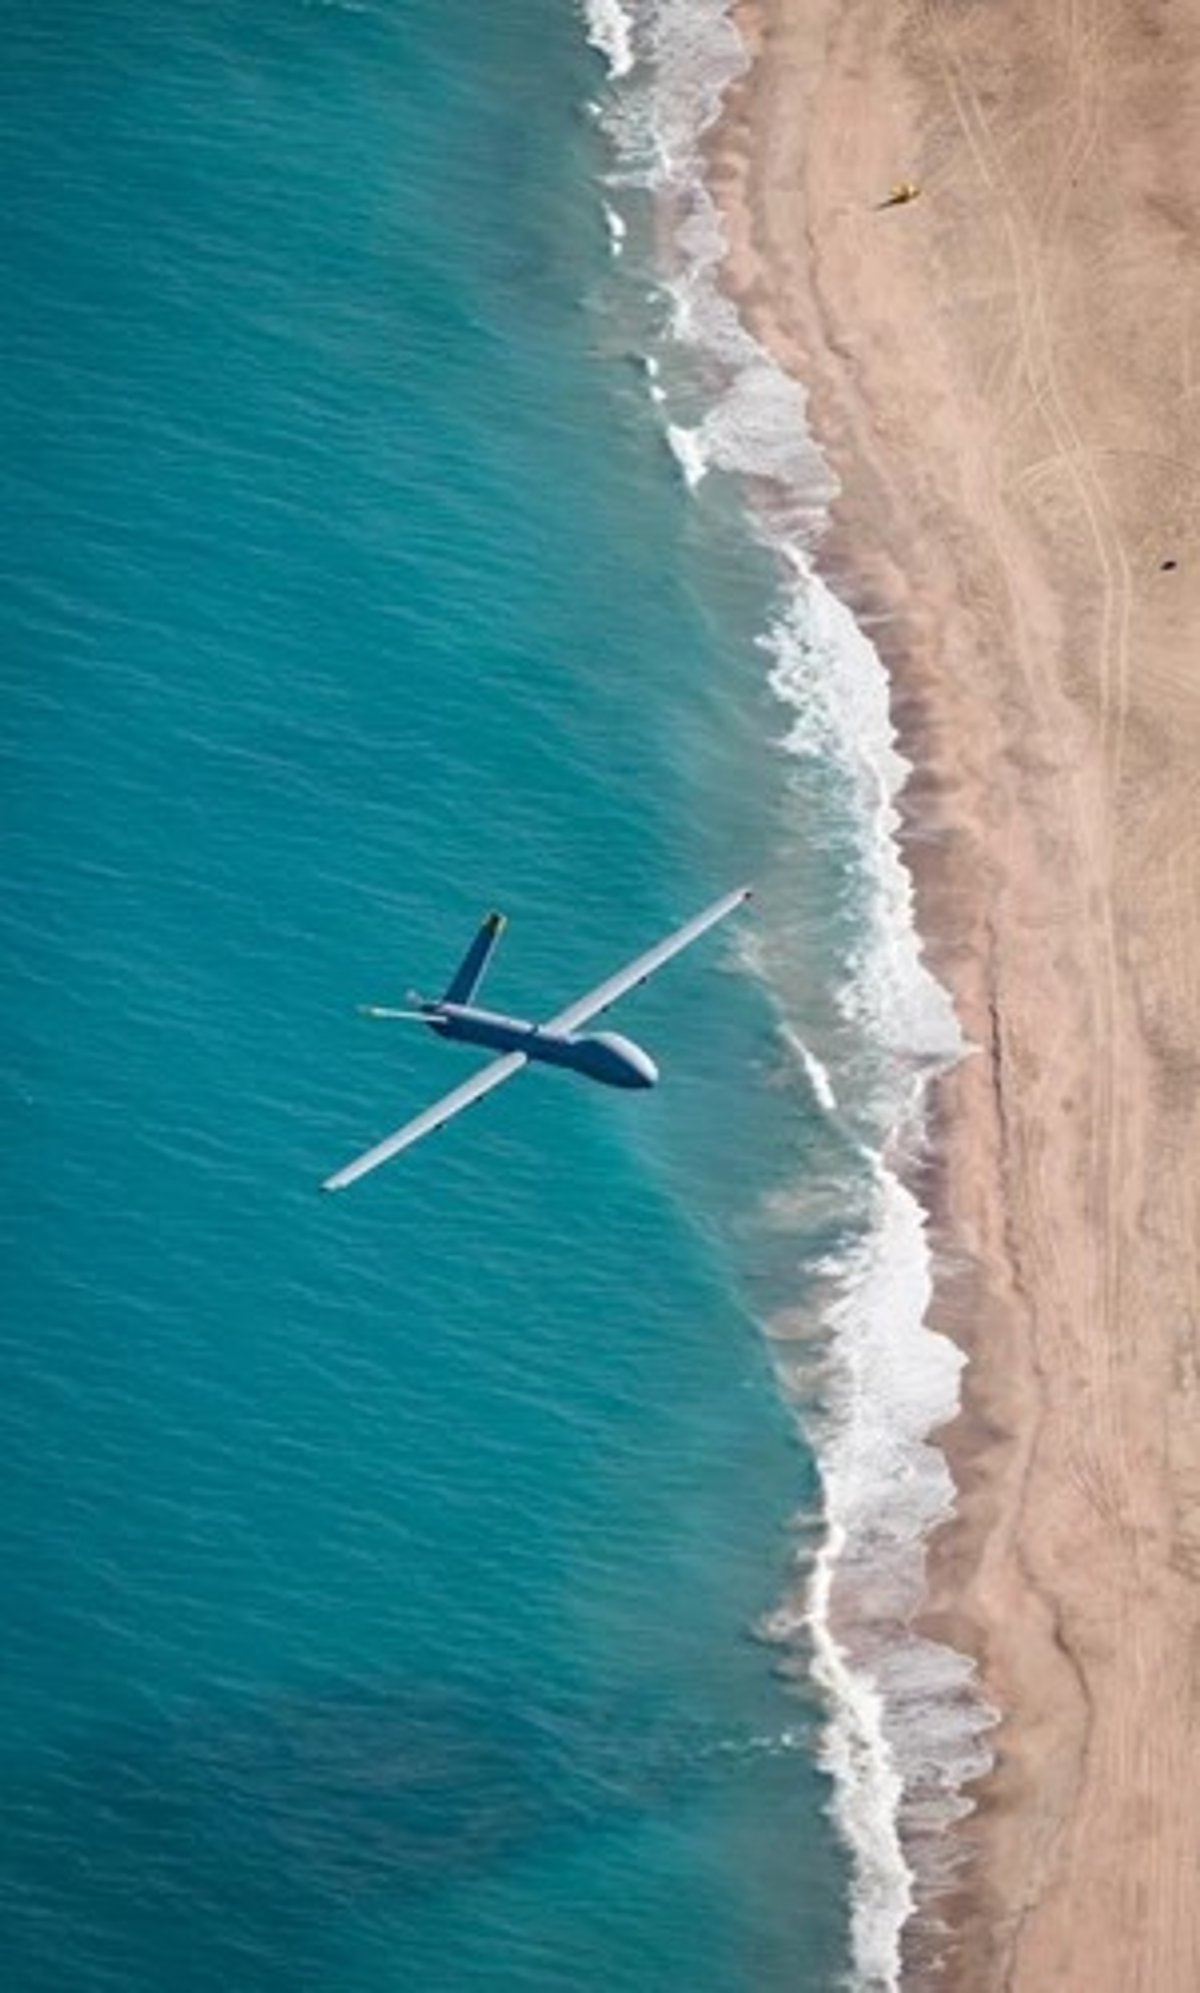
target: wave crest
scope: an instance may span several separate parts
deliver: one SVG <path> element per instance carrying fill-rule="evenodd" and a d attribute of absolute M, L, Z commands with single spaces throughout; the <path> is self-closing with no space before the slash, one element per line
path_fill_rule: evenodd
<path fill-rule="evenodd" d="M 936 1875 L 945 1825 L 966 1810 L 960 1787 L 986 1767 L 989 1714 L 977 1696 L 969 1661 L 915 1634 L 928 1531 L 947 1514 L 954 1495 L 945 1461 L 928 1436 L 957 1409 L 961 1353 L 926 1325 L 932 1273 L 925 1214 L 904 1177 L 924 1145 L 928 1080 L 964 1051 L 949 997 L 924 966 L 914 922 L 912 882 L 899 850 L 897 796 L 911 769 L 896 746 L 887 676 L 873 645 L 813 566 L 836 481 L 807 431 L 805 390 L 755 341 L 719 284 L 726 249 L 720 217 L 704 181 L 703 138 L 748 59 L 722 0 L 629 0 L 626 80 L 601 114 L 615 157 L 609 184 L 640 191 L 652 205 L 667 313 L 646 373 L 663 413 L 666 439 L 690 491 L 716 470 L 740 479 L 756 532 L 777 554 L 780 600 L 761 637 L 769 683 L 787 719 L 780 746 L 801 770 L 810 763 L 836 779 L 849 847 L 836 861 L 851 874 L 856 937 L 843 948 L 832 1023 L 823 1036 L 811 1030 L 786 934 L 763 936 L 755 958 L 822 1114 L 842 1133 L 851 1240 L 839 1254 L 803 1267 L 814 1308 L 768 1325 L 779 1379 L 818 1455 L 825 1535 L 798 1588 L 759 1628 L 818 1683 L 827 1701 L 823 1756 L 834 1782 L 834 1813 L 855 1865 L 852 1941 L 856 1985 L 892 1989 L 899 1983 L 901 1934 L 914 1909 L 915 1862 L 925 1882 Z M 780 1191 L 767 1222 L 777 1222 L 789 1202 Z M 822 1330 L 819 1358 L 807 1315 L 815 1313 Z"/>

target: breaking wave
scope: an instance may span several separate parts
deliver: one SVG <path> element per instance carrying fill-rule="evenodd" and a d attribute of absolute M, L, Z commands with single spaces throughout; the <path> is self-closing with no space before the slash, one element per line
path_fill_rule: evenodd
<path fill-rule="evenodd" d="M 929 1530 L 947 1515 L 954 1494 L 945 1461 L 928 1436 L 957 1409 L 961 1354 L 926 1325 L 932 1279 L 926 1215 L 909 1185 L 925 1143 L 929 1080 L 964 1051 L 948 995 L 924 967 L 914 921 L 912 883 L 899 849 L 897 796 L 909 772 L 891 726 L 888 679 L 874 647 L 813 566 L 836 481 L 807 431 L 805 391 L 755 341 L 719 284 L 724 248 L 720 218 L 704 182 L 702 140 L 747 57 L 722 0 L 631 0 L 628 8 L 588 5 L 589 38 L 607 55 L 612 88 L 600 116 L 612 149 L 607 194 L 644 207 L 662 302 L 644 367 L 668 445 L 691 492 L 715 471 L 740 480 L 756 532 L 776 554 L 779 594 L 760 640 L 781 718 L 780 746 L 800 772 L 814 767 L 836 782 L 842 843 L 837 865 L 852 875 L 853 933 L 835 953 L 821 1034 L 809 1028 L 814 988 L 784 923 L 754 951 L 754 967 L 772 992 L 783 1041 L 803 1069 L 815 1105 L 845 1136 L 839 1199 L 848 1217 L 846 1244 L 799 1267 L 803 1301 L 768 1325 L 778 1377 L 819 1459 L 823 1498 L 821 1545 L 796 1588 L 759 1627 L 788 1672 L 808 1673 L 826 1698 L 823 1760 L 834 1781 L 836 1822 L 853 1858 L 852 1938 L 855 1986 L 880 1992 L 899 1985 L 901 1934 L 914 1909 L 916 1883 L 937 1883 L 948 1824 L 967 1810 L 961 1787 L 986 1766 L 989 1715 L 974 1689 L 971 1663 L 915 1633 Z M 768 1220 L 777 1226 L 790 1204 L 782 1188 Z"/>
<path fill-rule="evenodd" d="M 606 58 L 610 80 L 618 81 L 633 68 L 632 18 L 617 0 L 587 0 L 586 15 L 588 42 Z"/>

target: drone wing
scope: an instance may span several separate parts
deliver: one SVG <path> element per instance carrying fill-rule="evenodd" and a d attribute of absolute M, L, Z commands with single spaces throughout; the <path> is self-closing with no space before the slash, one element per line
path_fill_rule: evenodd
<path fill-rule="evenodd" d="M 751 889 L 745 886 L 722 897 L 677 930 L 546 1022 L 542 1029 L 569 1033 L 610 1007 L 617 999 L 645 981 L 667 962 L 697 939 L 709 928 L 728 916 L 751 897 Z"/>
<path fill-rule="evenodd" d="M 329 1192 L 342 1190 L 436 1129 L 519 1072 L 527 1063 L 526 1054 L 514 1052 L 501 1056 L 477 1072 L 472 1078 L 449 1093 L 399 1129 L 324 1181 L 322 1189 Z"/>

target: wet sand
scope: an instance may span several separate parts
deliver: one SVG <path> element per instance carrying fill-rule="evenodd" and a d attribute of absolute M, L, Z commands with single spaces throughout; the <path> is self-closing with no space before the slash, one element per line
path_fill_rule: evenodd
<path fill-rule="evenodd" d="M 905 799 L 906 841 L 930 963 L 952 988 L 973 1053 L 941 1087 L 935 1320 L 969 1352 L 964 1412 L 944 1437 L 959 1489 L 958 1516 L 933 1546 L 928 1626 L 978 1658 L 985 1692 L 1001 1713 L 995 1769 L 978 1791 L 961 1888 L 935 1908 L 948 1927 L 941 1985 L 1098 1993 L 1193 1993 L 1200 1984 L 1200 13 L 1167 0 L 872 5 L 866 0 L 753 0 L 739 17 L 754 60 L 713 143 L 712 170 L 731 241 L 728 281 L 756 332 L 810 387 L 812 424 L 843 485 L 820 563 L 867 624 L 891 672 L 904 747 L 917 766 Z M 916 1924 L 906 1983 L 929 1981 L 931 1951 Z M 907 205 L 881 205 L 902 179 L 922 189 Z"/>

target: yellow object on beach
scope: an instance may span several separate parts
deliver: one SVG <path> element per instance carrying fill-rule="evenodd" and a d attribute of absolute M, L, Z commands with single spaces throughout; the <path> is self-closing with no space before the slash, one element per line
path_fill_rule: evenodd
<path fill-rule="evenodd" d="M 890 189 L 888 198 L 880 205 L 884 207 L 906 204 L 919 197 L 921 190 L 917 183 L 907 180 L 894 183 Z"/>

